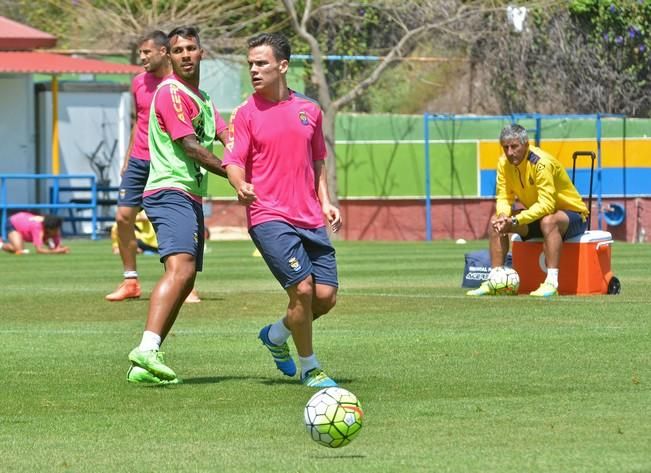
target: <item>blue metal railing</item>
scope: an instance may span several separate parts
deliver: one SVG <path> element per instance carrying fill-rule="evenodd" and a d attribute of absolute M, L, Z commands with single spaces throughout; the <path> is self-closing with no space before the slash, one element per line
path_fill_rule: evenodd
<path fill-rule="evenodd" d="M 9 210 L 39 209 L 50 210 L 70 209 L 83 210 L 91 210 L 91 215 L 90 220 L 92 224 L 91 237 L 93 240 L 97 240 L 97 224 L 98 220 L 97 211 L 97 187 L 96 176 L 92 174 L 66 174 L 62 175 L 48 174 L 17 174 L 0 174 L 0 201 L 1 219 L 0 223 L 3 240 L 7 238 L 6 231 L 8 215 Z M 8 189 L 8 182 L 14 180 L 52 180 L 51 203 L 9 202 Z M 60 180 L 66 180 L 68 181 L 72 179 L 87 179 L 89 183 L 90 197 L 89 202 L 83 203 L 60 202 L 59 199 Z"/>

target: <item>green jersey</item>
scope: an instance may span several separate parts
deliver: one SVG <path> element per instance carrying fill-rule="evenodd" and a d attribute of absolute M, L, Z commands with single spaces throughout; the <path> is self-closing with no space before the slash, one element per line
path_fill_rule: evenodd
<path fill-rule="evenodd" d="M 179 81 L 169 77 L 159 85 L 152 101 L 149 120 L 148 135 L 151 160 L 149 177 L 145 189 L 145 193 L 159 189 L 175 188 L 202 197 L 207 195 L 207 179 L 205 175 L 207 171 L 187 155 L 182 146 L 171 139 L 169 134 L 161 130 L 156 114 L 155 100 L 162 87 L 169 86 L 172 99 L 171 110 L 173 106 L 175 114 L 182 113 L 178 92 L 180 91 L 192 99 L 196 103 L 199 113 L 192 119 L 192 123 L 198 143 L 207 149 L 211 149 L 216 132 L 216 123 L 213 105 L 209 96 L 202 90 L 201 97 Z"/>

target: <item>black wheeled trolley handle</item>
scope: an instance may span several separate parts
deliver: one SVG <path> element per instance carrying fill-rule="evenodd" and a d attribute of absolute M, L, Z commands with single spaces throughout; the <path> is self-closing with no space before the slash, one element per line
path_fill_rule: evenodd
<path fill-rule="evenodd" d="M 589 231 L 591 227 L 592 195 L 593 179 L 594 169 L 594 165 L 596 157 L 595 153 L 591 151 L 577 151 L 572 154 L 573 163 L 572 174 L 572 181 L 573 185 L 575 182 L 576 162 L 578 157 L 587 156 L 591 158 L 591 164 L 589 186 L 588 209 L 589 211 L 587 219 L 587 228 Z"/>

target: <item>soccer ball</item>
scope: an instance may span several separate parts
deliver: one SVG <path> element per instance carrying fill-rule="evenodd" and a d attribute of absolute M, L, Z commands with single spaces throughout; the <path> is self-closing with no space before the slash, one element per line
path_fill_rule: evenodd
<path fill-rule="evenodd" d="M 488 279 L 489 285 L 496 295 L 517 295 L 520 282 L 519 274 L 512 268 L 503 266 L 501 267 L 497 267 L 492 269 Z"/>
<path fill-rule="evenodd" d="M 362 427 L 363 415 L 362 407 L 356 396 L 352 393 L 342 388 L 336 387 L 331 387 L 320 390 L 309 399 L 304 410 L 304 420 L 306 428 L 312 439 L 322 445 L 333 448 L 338 448 L 348 445 L 357 435 Z"/>

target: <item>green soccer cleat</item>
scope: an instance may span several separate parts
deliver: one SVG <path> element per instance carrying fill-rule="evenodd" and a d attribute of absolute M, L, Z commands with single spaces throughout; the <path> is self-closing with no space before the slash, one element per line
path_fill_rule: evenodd
<path fill-rule="evenodd" d="M 177 377 L 176 373 L 170 368 L 164 364 L 163 353 L 157 350 L 141 351 L 136 347 L 129 353 L 128 358 L 132 363 L 143 368 L 162 380 L 170 381 L 176 379 Z"/>
<path fill-rule="evenodd" d="M 315 388 L 319 388 L 336 387 L 337 383 L 326 374 L 322 369 L 318 368 L 313 368 L 305 373 L 301 380 L 302 384 L 309 387 Z"/>
<path fill-rule="evenodd" d="M 471 290 L 467 291 L 466 295 L 471 296 L 478 296 L 495 295 L 495 291 L 490 285 L 488 281 L 484 281 L 478 288 Z"/>
<path fill-rule="evenodd" d="M 265 347 L 269 350 L 277 367 L 284 375 L 292 377 L 296 374 L 296 366 L 290 354 L 289 347 L 286 342 L 280 345 L 276 345 L 270 342 L 268 335 L 271 325 L 267 325 L 260 330 L 258 337 L 262 342 Z"/>
<path fill-rule="evenodd" d="M 132 365 L 129 369 L 127 373 L 127 381 L 134 384 L 149 385 L 167 385 L 180 384 L 181 382 L 179 378 L 176 378 L 172 380 L 162 380 L 148 371 L 141 367 L 136 365 Z"/>
<path fill-rule="evenodd" d="M 547 282 L 543 282 L 537 290 L 530 292 L 530 296 L 539 297 L 550 297 L 558 294 L 557 288 Z"/>

